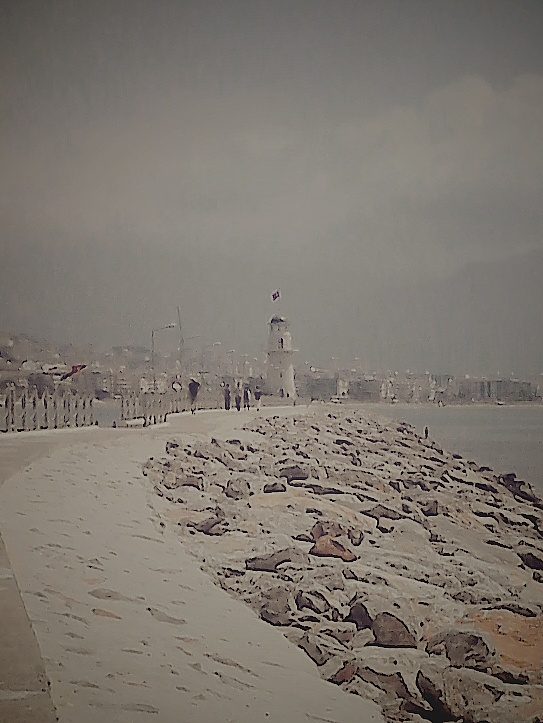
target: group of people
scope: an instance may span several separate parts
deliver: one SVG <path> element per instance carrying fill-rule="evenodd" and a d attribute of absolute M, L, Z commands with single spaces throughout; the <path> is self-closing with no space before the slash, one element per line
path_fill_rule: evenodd
<path fill-rule="evenodd" d="M 251 405 L 251 396 L 254 396 L 257 410 L 260 409 L 262 392 L 258 386 L 255 389 L 253 394 L 250 388 L 247 384 L 242 387 L 239 383 L 235 385 L 234 394 L 234 403 L 237 411 L 241 411 L 242 400 L 244 410 L 249 410 Z M 224 406 L 225 410 L 230 410 L 231 406 L 232 392 L 228 383 L 226 383 L 224 389 Z"/>
<path fill-rule="evenodd" d="M 248 385 L 242 385 L 239 383 L 235 385 L 234 394 L 234 403 L 237 411 L 241 411 L 242 401 L 244 410 L 249 410 L 251 405 L 251 397 L 254 396 L 256 410 L 260 409 L 262 393 L 258 385 L 252 393 Z M 191 378 L 188 387 L 191 413 L 195 414 L 197 407 L 197 399 L 201 384 L 195 378 Z M 232 394 L 229 383 L 226 383 L 224 387 L 224 406 L 225 410 L 230 410 Z"/>

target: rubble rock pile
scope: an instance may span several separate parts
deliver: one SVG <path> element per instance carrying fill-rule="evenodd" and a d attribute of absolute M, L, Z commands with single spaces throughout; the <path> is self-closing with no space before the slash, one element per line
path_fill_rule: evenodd
<path fill-rule="evenodd" d="M 250 605 L 263 620 L 279 628 L 314 660 L 324 678 L 381 705 L 388 720 L 511 723 L 543 721 L 543 503 L 527 484 L 510 475 L 501 476 L 423 439 L 407 423 L 379 423 L 351 410 L 331 413 L 320 411 L 301 416 L 256 418 L 232 439 L 184 443 L 181 438 L 168 441 L 165 458 L 148 460 L 143 469 L 161 500 L 156 500 L 163 519 L 178 525 L 184 544 L 224 588 Z"/>

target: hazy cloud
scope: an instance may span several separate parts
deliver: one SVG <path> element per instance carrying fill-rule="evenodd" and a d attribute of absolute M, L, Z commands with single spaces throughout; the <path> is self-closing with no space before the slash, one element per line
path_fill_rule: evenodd
<path fill-rule="evenodd" d="M 327 356 L 339 347 L 347 357 L 366 345 L 379 363 L 418 351 L 415 327 L 405 336 L 397 291 L 432 305 L 441 284 L 465 278 L 464 268 L 493 261 L 507 265 L 511 258 L 543 247 L 541 194 L 543 174 L 543 66 L 537 29 L 537 4 L 524 2 L 525 13 L 511 16 L 511 3 L 496 3 L 492 23 L 473 3 L 361 3 L 344 0 L 342 12 L 328 2 L 170 3 L 156 1 L 80 9 L 61 1 L 50 5 L 7 3 L 3 16 L 0 78 L 10 105 L 0 119 L 2 258 L 4 272 L 0 325 L 100 342 L 147 341 L 149 328 L 181 304 L 195 333 L 226 337 L 247 349 L 263 338 L 269 313 L 268 288 L 283 287 L 285 310 L 296 320 L 303 354 Z M 378 330 L 386 326 L 392 339 L 383 346 Z M 437 327 L 455 317 L 443 309 Z"/>

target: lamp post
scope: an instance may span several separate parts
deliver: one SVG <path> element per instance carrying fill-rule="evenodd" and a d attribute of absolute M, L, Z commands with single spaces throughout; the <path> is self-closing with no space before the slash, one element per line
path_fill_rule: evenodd
<path fill-rule="evenodd" d="M 153 392 L 156 393 L 156 383 L 155 360 L 155 348 L 154 337 L 155 333 L 162 330 L 175 328 L 179 325 L 172 323 L 167 325 L 153 329 L 151 331 L 151 362 L 152 366 L 153 386 Z"/>
<path fill-rule="evenodd" d="M 232 377 L 236 376 L 235 375 L 234 362 L 235 349 L 232 349 L 227 352 L 227 355 L 232 355 L 230 359 L 230 369 Z"/>
<path fill-rule="evenodd" d="M 221 345 L 222 347 L 220 340 L 212 343 L 213 352 L 213 356 L 214 372 L 215 376 L 220 376 L 221 366 L 220 362 L 221 350 Z"/>
<path fill-rule="evenodd" d="M 194 335 L 190 336 L 186 339 L 187 345 L 187 350 L 189 353 L 189 374 L 194 373 L 194 367 L 197 361 L 195 354 L 193 354 L 193 348 L 189 342 L 196 339 L 200 339 L 202 335 Z"/>

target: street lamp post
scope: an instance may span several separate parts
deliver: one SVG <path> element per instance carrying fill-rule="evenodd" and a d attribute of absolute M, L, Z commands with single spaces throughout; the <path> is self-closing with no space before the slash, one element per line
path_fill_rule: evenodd
<path fill-rule="evenodd" d="M 156 332 L 167 329 L 177 328 L 178 324 L 172 323 L 170 324 L 156 328 L 151 330 L 151 362 L 152 366 L 153 386 L 153 392 L 156 393 L 156 381 L 155 358 L 155 349 L 154 336 Z"/>

